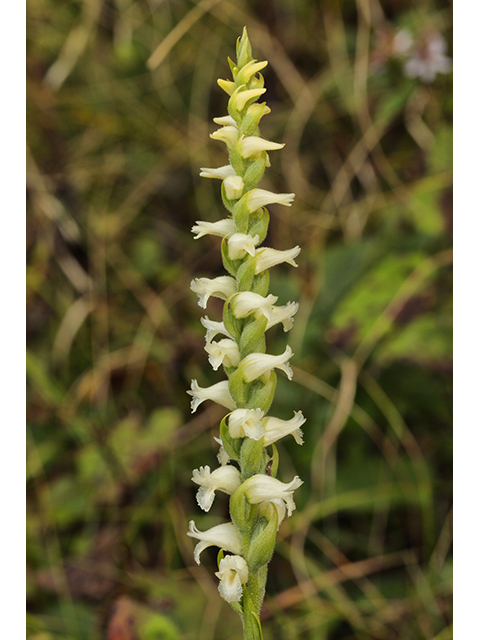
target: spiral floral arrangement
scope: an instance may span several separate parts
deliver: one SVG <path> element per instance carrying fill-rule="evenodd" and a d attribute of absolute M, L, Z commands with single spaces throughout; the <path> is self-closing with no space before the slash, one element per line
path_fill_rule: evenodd
<path fill-rule="evenodd" d="M 276 307 L 277 296 L 269 293 L 269 269 L 285 261 L 295 267 L 300 248 L 281 250 L 261 246 L 267 235 L 270 215 L 265 205 L 276 203 L 290 207 L 295 195 L 291 193 L 274 193 L 257 187 L 269 162 L 268 152 L 281 149 L 284 145 L 261 138 L 259 130 L 260 119 L 271 111 L 265 103 L 256 102 L 266 91 L 261 71 L 269 63 L 254 60 L 246 28 L 236 46 L 237 62 L 228 59 L 233 80 L 218 80 L 218 84 L 228 95 L 228 115 L 213 119 L 221 127 L 210 136 L 226 144 L 230 163 L 219 168 L 202 168 L 200 176 L 221 180 L 222 200 L 230 216 L 215 222 L 197 221 L 192 230 L 196 239 L 208 234 L 221 237 L 221 252 L 224 268 L 230 274 L 211 279 L 203 277 L 192 280 L 191 288 L 198 296 L 198 304 L 205 309 L 211 296 L 225 300 L 222 320 L 213 320 L 206 316 L 200 320 L 207 331 L 205 349 L 214 371 L 222 367 L 228 378 L 204 389 L 193 379 L 190 392 L 192 413 L 204 400 L 212 400 L 229 410 L 220 423 L 218 459 L 220 466 L 212 471 L 208 465 L 194 470 L 192 480 L 198 485 L 197 502 L 201 509 L 209 512 L 217 490 L 230 495 L 229 508 L 231 520 L 201 532 L 191 520 L 188 535 L 199 541 L 194 550 L 195 561 L 199 564 L 202 551 L 209 546 L 219 546 L 218 573 L 220 595 L 241 615 L 245 640 L 262 639 L 260 613 L 265 591 L 268 564 L 274 551 L 277 531 L 284 518 L 291 515 L 295 507 L 293 493 L 303 482 L 298 476 L 285 483 L 277 478 L 279 457 L 275 442 L 291 434 L 298 444 L 303 444 L 301 427 L 306 420 L 300 410 L 288 421 L 268 415 L 274 397 L 277 381 L 275 369 L 282 371 L 291 380 L 292 372 L 289 361 L 293 354 L 289 345 L 281 355 L 266 354 L 266 331 L 281 322 L 285 332 L 291 329 L 299 304 L 292 302 Z"/>

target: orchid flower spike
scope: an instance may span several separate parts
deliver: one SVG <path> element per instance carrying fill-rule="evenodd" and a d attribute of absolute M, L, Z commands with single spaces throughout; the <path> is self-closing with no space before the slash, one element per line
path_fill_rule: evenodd
<path fill-rule="evenodd" d="M 244 640 L 261 639 L 260 607 L 264 596 L 268 565 L 274 550 L 278 526 L 295 510 L 294 493 L 303 483 L 297 475 L 288 484 L 276 479 L 279 455 L 274 443 L 291 435 L 298 444 L 302 444 L 305 418 L 301 411 L 295 411 L 291 420 L 282 420 L 270 414 L 277 381 L 274 369 L 282 370 L 290 380 L 293 373 L 289 362 L 293 354 L 289 345 L 281 355 L 268 354 L 265 335 L 268 329 L 280 323 L 286 332 L 292 328 L 299 304 L 292 302 L 277 306 L 278 296 L 269 293 L 269 269 L 283 263 L 296 267 L 300 247 L 283 250 L 262 246 L 267 236 L 270 216 L 267 207 L 274 204 L 291 207 L 294 199 L 294 193 L 274 193 L 258 186 L 270 163 L 268 152 L 281 149 L 285 145 L 262 138 L 259 131 L 261 119 L 271 111 L 265 102 L 256 102 L 266 91 L 261 73 L 268 62 L 254 59 L 246 28 L 237 42 L 236 63 L 229 59 L 233 80 L 218 79 L 218 86 L 228 94 L 228 114 L 213 119 L 220 128 L 211 134 L 211 138 L 225 142 L 228 153 L 228 164 L 217 168 L 202 168 L 199 176 L 221 180 L 221 200 L 230 215 L 215 221 L 196 221 L 192 229 L 196 240 L 208 235 L 221 237 L 221 258 L 227 274 L 213 278 L 197 277 L 191 281 L 191 290 L 198 295 L 198 305 L 205 309 L 211 296 L 224 301 L 222 317 L 212 320 L 206 315 L 200 320 L 206 331 L 204 348 L 214 371 L 223 370 L 227 378 L 204 388 L 193 379 L 189 392 L 193 413 L 203 401 L 210 400 L 224 407 L 225 413 L 214 440 L 219 446 L 217 457 L 220 466 L 212 470 L 208 464 L 193 470 L 192 480 L 197 486 L 196 497 L 199 507 L 207 513 L 211 510 L 217 490 L 228 495 L 230 521 L 199 532 L 192 519 L 187 535 L 198 540 L 193 553 L 195 561 L 199 564 L 201 551 L 210 546 L 219 547 L 218 586 L 220 594 L 241 616 L 244 627 Z"/>

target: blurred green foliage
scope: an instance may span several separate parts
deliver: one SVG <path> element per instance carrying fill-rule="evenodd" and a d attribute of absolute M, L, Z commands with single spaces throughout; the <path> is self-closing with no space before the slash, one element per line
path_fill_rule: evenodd
<path fill-rule="evenodd" d="M 264 640 L 398 640 L 451 639 L 451 272 L 452 180 L 451 73 L 438 74 L 430 84 L 405 75 L 405 58 L 393 52 L 394 35 L 407 28 L 416 43 L 440 33 L 451 43 L 451 6 L 442 0 L 296 0 L 177 0 L 34 0 L 28 3 L 28 319 L 27 637 L 33 640 L 233 640 L 241 635 L 236 615 L 218 595 L 214 576 L 215 552 L 205 554 L 205 566 L 195 566 L 186 524 L 193 517 L 202 529 L 217 523 L 224 500 L 214 514 L 198 515 L 190 471 L 202 464 L 214 466 L 220 407 L 210 406 L 191 417 L 186 391 L 193 376 L 204 386 L 220 380 L 207 366 L 199 309 L 188 285 L 194 276 L 223 274 L 216 238 L 193 242 L 190 229 L 195 220 L 214 220 L 223 215 L 217 184 L 198 178 L 199 167 L 225 164 L 224 147 L 210 140 L 212 117 L 226 113 L 226 100 L 215 79 L 228 76 L 227 61 L 245 24 L 258 58 L 270 60 L 265 75 L 270 114 L 261 128 L 267 138 L 287 143 L 262 182 L 262 188 L 297 193 L 293 209 L 272 208 L 268 245 L 281 249 L 302 245 L 298 270 L 274 269 L 271 290 L 282 302 L 300 300 L 300 310 L 288 339 L 294 351 L 295 382 L 280 381 L 273 413 L 286 418 L 300 408 L 307 417 L 304 447 L 280 443 L 281 478 L 298 473 L 306 482 L 298 493 L 296 513 L 282 525 L 270 571 L 264 613 Z M 288 337 L 272 328 L 268 351 L 280 353 Z M 212 301 L 209 316 L 218 317 L 219 307 Z"/>

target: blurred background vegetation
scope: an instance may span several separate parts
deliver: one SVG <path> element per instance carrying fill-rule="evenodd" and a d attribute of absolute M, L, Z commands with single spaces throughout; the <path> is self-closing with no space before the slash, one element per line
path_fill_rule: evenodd
<path fill-rule="evenodd" d="M 206 463 L 214 467 L 221 407 L 210 404 L 192 416 L 186 391 L 195 377 L 203 387 L 222 379 L 208 367 L 196 296 L 189 291 L 191 277 L 222 275 L 218 238 L 193 241 L 190 229 L 194 221 L 223 218 L 218 183 L 198 178 L 199 167 L 226 164 L 225 147 L 207 137 L 215 128 L 211 117 L 226 114 L 226 98 L 215 79 L 228 77 L 227 55 L 233 56 L 236 38 L 247 24 L 256 58 L 270 60 L 265 75 L 270 115 L 261 122 L 264 137 L 286 143 L 260 186 L 297 195 L 292 209 L 272 206 L 268 245 L 280 249 L 302 245 L 298 270 L 275 268 L 271 288 L 281 303 L 298 299 L 301 306 L 288 340 L 294 351 L 294 383 L 280 379 L 273 413 L 287 419 L 300 408 L 307 418 L 304 447 L 282 442 L 280 479 L 298 473 L 305 482 L 296 494 L 297 510 L 282 526 L 270 571 L 264 611 L 264 640 L 448 640 L 451 636 L 451 238 L 452 226 L 451 149 L 451 5 L 441 0 L 30 0 L 27 7 L 28 110 L 28 326 L 27 635 L 32 640 L 232 640 L 242 636 L 237 616 L 219 596 L 214 575 L 216 550 L 205 551 L 200 568 L 193 563 L 193 541 L 185 535 L 191 517 L 202 530 L 225 519 L 228 501 L 220 496 L 209 515 L 198 511 L 190 470 Z M 271 329 L 269 352 L 281 353 L 288 336 Z M 220 305 L 210 302 L 209 317 L 219 318 Z"/>

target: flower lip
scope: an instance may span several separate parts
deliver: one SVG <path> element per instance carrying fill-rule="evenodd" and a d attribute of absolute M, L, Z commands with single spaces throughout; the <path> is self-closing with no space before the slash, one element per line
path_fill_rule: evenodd
<path fill-rule="evenodd" d="M 192 481 L 200 486 L 197 492 L 197 500 L 198 504 L 204 511 L 208 512 L 212 505 L 215 495 L 215 491 L 219 490 L 230 495 L 241 485 L 241 478 L 240 473 L 236 467 L 226 464 L 218 468 L 211 472 L 209 466 L 201 467 L 193 470 Z"/>
<path fill-rule="evenodd" d="M 249 573 L 247 564 L 244 558 L 238 555 L 228 556 L 221 559 L 219 565 L 219 571 L 214 574 L 221 580 L 218 587 L 221 596 L 228 602 L 240 602 L 243 592 L 242 585 L 247 582 Z"/>

